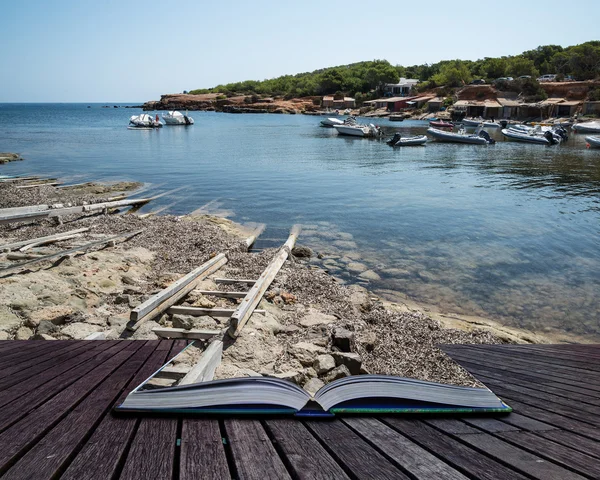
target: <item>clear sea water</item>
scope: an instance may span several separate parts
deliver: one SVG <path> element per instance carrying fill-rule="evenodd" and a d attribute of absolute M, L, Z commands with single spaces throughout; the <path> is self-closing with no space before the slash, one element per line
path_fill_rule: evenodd
<path fill-rule="evenodd" d="M 397 290 L 416 302 L 435 305 L 447 312 L 488 317 L 504 324 L 544 332 L 566 332 L 600 340 L 600 150 L 586 150 L 583 136 L 572 134 L 567 144 L 555 148 L 501 141 L 492 146 L 429 143 L 424 147 L 391 149 L 384 141 L 338 137 L 335 131 L 318 127 L 319 117 L 295 115 L 238 115 L 191 111 L 196 123 L 191 127 L 166 127 L 157 131 L 130 131 L 126 127 L 130 115 L 139 113 L 139 109 L 105 108 L 95 104 L 29 104 L 0 104 L 0 151 L 20 152 L 27 160 L 0 166 L 0 175 L 30 173 L 56 175 L 73 183 L 91 180 L 136 180 L 149 183 L 154 192 L 183 185 L 189 188 L 146 208 L 170 205 L 169 213 L 183 214 L 202 207 L 207 212 L 227 215 L 237 222 L 263 222 L 269 225 L 257 247 L 279 245 L 294 222 L 306 225 L 299 242 L 325 254 L 323 261 L 330 272 L 345 280 L 366 283 L 376 291 Z M 422 133 L 427 127 L 426 122 L 408 121 L 400 123 L 378 120 L 387 132 Z M 368 280 L 358 276 L 366 267 L 377 275 Z"/>

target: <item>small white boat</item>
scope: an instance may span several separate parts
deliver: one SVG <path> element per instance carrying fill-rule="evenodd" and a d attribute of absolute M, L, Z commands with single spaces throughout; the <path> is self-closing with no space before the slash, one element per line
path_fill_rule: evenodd
<path fill-rule="evenodd" d="M 381 135 L 381 130 L 373 124 L 368 125 L 350 124 L 345 124 L 341 125 L 335 125 L 334 127 L 338 134 L 342 135 L 364 137 L 375 137 Z"/>
<path fill-rule="evenodd" d="M 413 146 L 424 145 L 427 141 L 427 135 L 421 135 L 405 137 L 402 137 L 400 133 L 395 133 L 393 138 L 386 142 L 389 145 L 393 147 L 409 146 Z"/>
<path fill-rule="evenodd" d="M 167 113 L 162 115 L 162 119 L 163 119 L 166 125 L 193 125 L 194 123 L 193 118 L 189 117 L 186 111 L 185 115 L 178 111 L 170 111 Z"/>
<path fill-rule="evenodd" d="M 427 133 L 434 137 L 437 141 L 458 143 L 475 144 L 483 145 L 486 144 L 492 144 L 496 142 L 492 139 L 491 139 L 488 133 L 480 129 L 472 134 L 468 134 L 463 128 L 457 132 L 450 132 L 433 128 L 428 128 Z"/>
<path fill-rule="evenodd" d="M 499 123 L 489 120 L 485 120 L 481 118 L 479 119 L 471 119 L 465 118 L 460 122 L 466 127 L 477 127 L 481 125 L 485 128 L 501 128 L 501 125 Z"/>
<path fill-rule="evenodd" d="M 546 145 L 554 145 L 559 144 L 568 139 L 567 131 L 561 127 L 554 128 L 545 126 L 537 125 L 533 128 L 525 125 L 521 125 L 501 130 L 502 134 L 507 138 L 511 140 L 528 143 L 532 143 Z"/>
<path fill-rule="evenodd" d="M 163 125 L 156 114 L 156 118 L 144 113 L 138 116 L 131 116 L 130 119 L 128 129 L 139 129 L 148 130 L 156 128 L 161 128 Z"/>
<path fill-rule="evenodd" d="M 585 139 L 589 148 L 600 148 L 600 136 L 586 136 Z"/>
<path fill-rule="evenodd" d="M 534 143 L 546 145 L 550 145 L 550 141 L 542 135 L 535 134 L 531 131 L 529 132 L 523 129 L 510 128 L 508 129 L 502 129 L 501 131 L 503 135 L 507 138 L 511 140 L 528 143 Z"/>
<path fill-rule="evenodd" d="M 591 122 L 578 123 L 573 125 L 572 128 L 575 131 L 579 133 L 600 133 L 600 121 L 589 121 Z"/>
<path fill-rule="evenodd" d="M 336 125 L 343 125 L 344 123 L 345 122 L 336 118 L 328 118 L 320 121 L 321 126 L 326 127 L 332 128 Z"/>

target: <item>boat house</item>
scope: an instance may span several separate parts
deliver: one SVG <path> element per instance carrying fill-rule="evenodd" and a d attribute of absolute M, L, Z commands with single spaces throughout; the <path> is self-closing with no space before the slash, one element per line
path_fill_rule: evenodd
<path fill-rule="evenodd" d="M 324 108 L 334 108 L 338 109 L 355 108 L 355 99 L 351 97 L 345 97 L 342 99 L 337 99 L 333 96 L 324 96 L 322 99 L 321 106 Z"/>
<path fill-rule="evenodd" d="M 582 109 L 582 114 L 585 115 L 591 115 L 595 114 L 596 115 L 600 114 L 600 101 L 585 101 L 587 102 L 583 102 Z"/>
<path fill-rule="evenodd" d="M 460 111 L 465 111 L 467 117 L 498 118 L 502 118 L 503 114 L 503 107 L 496 99 L 489 99 L 485 100 L 458 100 L 454 105 L 454 109 Z"/>
<path fill-rule="evenodd" d="M 428 112 L 437 112 L 441 110 L 444 101 L 444 97 L 434 97 L 427 102 L 427 108 Z"/>

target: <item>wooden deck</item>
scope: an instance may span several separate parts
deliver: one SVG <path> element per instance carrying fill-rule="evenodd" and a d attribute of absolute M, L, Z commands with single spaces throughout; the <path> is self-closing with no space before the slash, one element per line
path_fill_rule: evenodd
<path fill-rule="evenodd" d="M 214 478 L 275 479 L 295 478 L 310 479 L 384 478 L 389 479 L 545 479 L 600 478 L 600 346 L 579 345 L 539 346 L 447 346 L 443 348 L 514 408 L 515 413 L 502 417 L 411 418 L 407 417 L 347 417 L 334 420 L 174 418 L 114 417 L 111 407 L 185 345 L 185 341 L 104 341 L 0 342 L 0 476 L 5 479 L 210 479 Z"/>

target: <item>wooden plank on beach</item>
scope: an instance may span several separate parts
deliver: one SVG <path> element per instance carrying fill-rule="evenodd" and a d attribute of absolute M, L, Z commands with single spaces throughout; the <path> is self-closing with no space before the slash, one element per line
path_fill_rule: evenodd
<path fill-rule="evenodd" d="M 155 315 L 165 310 L 177 300 L 170 302 L 176 294 L 185 292 L 186 296 L 195 286 L 197 282 L 225 264 L 227 259 L 224 253 L 220 253 L 200 266 L 151 297 L 140 305 L 132 310 L 130 314 L 130 320 L 137 322 L 151 314 Z"/>
<path fill-rule="evenodd" d="M 223 340 L 216 340 L 211 343 L 203 353 L 198 363 L 191 368 L 191 369 L 177 385 L 185 385 L 210 381 L 213 379 L 215 370 L 220 363 L 222 358 L 223 344 Z"/>
<path fill-rule="evenodd" d="M 301 229 L 300 225 L 294 225 L 286 242 L 258 279 L 252 286 L 247 295 L 231 317 L 228 333 L 233 338 L 237 337 L 259 303 L 268 288 L 290 254 L 300 233 Z"/>
<path fill-rule="evenodd" d="M 52 235 L 25 240 L 2 245 L 0 245 L 0 251 L 8 251 L 18 249 L 24 246 L 33 245 L 42 245 L 46 242 L 50 242 L 60 238 L 66 235 L 73 235 L 86 232 L 91 229 L 87 226 L 86 228 L 82 228 L 68 231 Z"/>
<path fill-rule="evenodd" d="M 204 308 L 198 307 L 176 306 L 168 308 L 167 313 L 172 314 L 176 314 L 196 316 L 202 316 L 206 315 L 214 317 L 223 318 L 228 318 L 232 316 L 236 311 L 236 309 L 224 308 Z M 254 313 L 265 315 L 267 311 L 263 310 L 254 310 Z"/>
<path fill-rule="evenodd" d="M 218 297 L 223 298 L 244 298 L 247 294 L 247 292 L 228 291 L 228 292 L 217 291 L 205 290 L 195 290 L 198 292 L 202 294 L 202 295 Z"/>
<path fill-rule="evenodd" d="M 207 340 L 220 334 L 221 330 L 215 330 L 193 329 L 187 330 L 180 328 L 175 328 L 157 327 L 151 330 L 159 337 L 169 339 L 184 339 Z"/>
<path fill-rule="evenodd" d="M 42 261 L 65 257 L 78 252 L 85 252 L 90 249 L 102 245 L 113 243 L 119 240 L 125 241 L 143 232 L 145 230 L 143 229 L 133 232 L 129 232 L 93 242 L 67 250 L 52 254 L 43 256 L 38 258 L 23 262 L 0 270 L 0 275 L 32 265 Z"/>
<path fill-rule="evenodd" d="M 258 236 L 263 233 L 266 227 L 266 225 L 264 224 L 260 224 L 245 241 L 246 246 L 249 248 L 254 244 Z"/>
<path fill-rule="evenodd" d="M 16 186 L 17 189 L 21 189 L 34 188 L 45 186 L 58 186 L 62 184 L 59 182 L 46 182 L 48 183 L 29 184 Z"/>
<path fill-rule="evenodd" d="M 216 278 L 214 279 L 215 283 L 228 284 L 236 284 L 236 283 L 252 285 L 257 281 L 253 279 L 240 279 L 220 278 Z"/>

